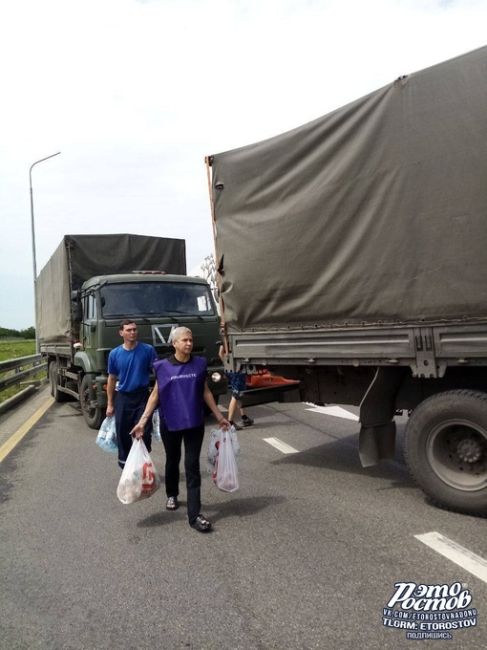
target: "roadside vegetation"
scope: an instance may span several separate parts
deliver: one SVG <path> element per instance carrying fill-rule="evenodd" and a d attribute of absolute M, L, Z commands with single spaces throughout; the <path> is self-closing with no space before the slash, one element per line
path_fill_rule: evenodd
<path fill-rule="evenodd" d="M 0 327 L 0 362 L 12 359 L 33 355 L 35 354 L 35 331 L 33 327 L 23 331 L 10 330 Z M 25 388 L 27 383 L 10 386 L 0 391 L 0 403 L 11 397 Z M 46 377 L 46 372 L 42 371 L 34 376 L 24 380 L 24 382 L 34 382 L 43 381 Z M 0 372 L 0 380 L 15 372 L 10 370 L 5 372 Z M 23 334 L 30 335 L 25 337 Z"/>
<path fill-rule="evenodd" d="M 0 339 L 0 361 L 3 361 L 31 355 L 35 354 L 35 340 L 21 339 L 15 339 Z"/>
<path fill-rule="evenodd" d="M 18 330 L 6 328 L 0 326 L 0 340 L 8 338 L 33 339 L 35 339 L 35 327 L 30 327 L 26 329 L 22 330 Z"/>

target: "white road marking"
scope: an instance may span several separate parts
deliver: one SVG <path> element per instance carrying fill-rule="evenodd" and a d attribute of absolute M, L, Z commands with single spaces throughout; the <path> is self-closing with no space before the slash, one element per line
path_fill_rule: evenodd
<path fill-rule="evenodd" d="M 420 535 L 415 535 L 414 537 L 440 554 L 480 579 L 487 583 L 487 560 L 477 555 L 453 541 L 437 532 L 432 532 Z"/>
<path fill-rule="evenodd" d="M 275 437 L 271 437 L 269 438 L 264 438 L 263 440 L 280 451 L 285 454 L 298 453 L 298 450 L 294 448 Z"/>
<path fill-rule="evenodd" d="M 305 410 L 309 411 L 341 418 L 344 419 L 348 419 L 356 421 L 359 421 L 359 417 L 356 415 L 338 406 L 313 406 L 312 408 L 308 408 Z"/>

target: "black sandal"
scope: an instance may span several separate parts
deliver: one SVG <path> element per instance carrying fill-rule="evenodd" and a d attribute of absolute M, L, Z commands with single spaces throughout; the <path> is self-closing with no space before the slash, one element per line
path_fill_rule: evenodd
<path fill-rule="evenodd" d="M 166 509 L 169 510 L 173 511 L 178 509 L 179 505 L 177 497 L 171 496 L 167 499 L 166 505 Z"/>
<path fill-rule="evenodd" d="M 208 532 L 211 530 L 212 526 L 211 522 L 208 521 L 204 516 L 200 514 L 196 518 L 194 522 L 190 524 L 193 528 L 200 532 Z"/>

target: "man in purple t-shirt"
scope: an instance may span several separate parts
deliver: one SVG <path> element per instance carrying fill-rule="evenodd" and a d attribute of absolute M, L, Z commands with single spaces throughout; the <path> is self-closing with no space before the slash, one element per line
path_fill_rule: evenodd
<path fill-rule="evenodd" d="M 172 343 L 176 351 L 172 356 L 154 363 L 156 383 L 141 418 L 132 431 L 138 439 L 142 437 L 145 425 L 158 405 L 161 423 L 161 434 L 166 453 L 165 482 L 167 498 L 166 509 L 175 511 L 179 506 L 178 500 L 179 488 L 179 467 L 183 440 L 185 452 L 184 462 L 186 478 L 188 518 L 190 525 L 201 533 L 211 531 L 211 524 L 201 513 L 201 477 L 199 460 L 204 434 L 204 404 L 205 402 L 221 426 L 226 429 L 230 426 L 228 421 L 223 417 L 216 404 L 206 380 L 206 359 L 192 356 L 193 342 L 191 330 L 185 327 L 179 327 L 172 331 Z"/>

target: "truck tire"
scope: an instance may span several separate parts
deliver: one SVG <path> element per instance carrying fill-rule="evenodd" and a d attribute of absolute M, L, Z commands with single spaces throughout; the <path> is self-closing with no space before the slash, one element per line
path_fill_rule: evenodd
<path fill-rule="evenodd" d="M 80 392 L 80 405 L 83 416 L 88 426 L 93 429 L 99 429 L 103 419 L 104 414 L 102 410 L 99 406 L 95 405 L 96 401 L 96 393 L 93 387 L 94 379 L 92 375 L 85 375 L 81 381 Z"/>
<path fill-rule="evenodd" d="M 423 490 L 435 504 L 443 508 L 478 516 L 487 516 L 487 393 L 465 390 L 450 390 L 433 396 L 425 400 L 413 411 L 407 426 L 404 452 L 406 461 L 411 474 Z"/>
<path fill-rule="evenodd" d="M 50 390 L 51 394 L 56 402 L 59 403 L 65 402 L 69 400 L 70 396 L 58 390 L 58 362 L 52 361 L 49 365 L 49 374 Z"/>

